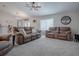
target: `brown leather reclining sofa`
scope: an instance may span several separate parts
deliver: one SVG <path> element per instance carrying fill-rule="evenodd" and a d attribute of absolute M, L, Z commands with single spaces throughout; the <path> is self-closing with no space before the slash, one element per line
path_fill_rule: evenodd
<path fill-rule="evenodd" d="M 72 35 L 71 28 L 69 27 L 50 27 L 49 30 L 46 31 L 46 37 L 51 38 L 64 40 L 68 40 L 71 41 L 72 39 Z"/>
<path fill-rule="evenodd" d="M 15 36 L 16 36 L 16 42 L 18 45 L 20 45 L 31 41 L 41 37 L 40 31 L 38 31 L 35 33 L 32 32 L 32 27 L 14 27 L 14 31 L 16 35 Z M 20 30 L 24 30 L 24 32 Z M 24 33 L 25 32 L 25 33 Z"/>

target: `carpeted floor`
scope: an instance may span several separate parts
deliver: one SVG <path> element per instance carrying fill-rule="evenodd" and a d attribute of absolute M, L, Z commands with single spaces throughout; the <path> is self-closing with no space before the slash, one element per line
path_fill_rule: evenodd
<path fill-rule="evenodd" d="M 41 38 L 28 43 L 22 45 L 18 45 L 13 48 L 6 56 L 79 56 L 79 43 L 66 41 L 61 40 L 53 39 L 42 37 Z"/>

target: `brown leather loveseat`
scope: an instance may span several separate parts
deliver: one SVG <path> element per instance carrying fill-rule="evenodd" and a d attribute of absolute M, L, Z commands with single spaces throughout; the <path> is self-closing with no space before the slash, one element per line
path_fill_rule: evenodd
<path fill-rule="evenodd" d="M 72 39 L 72 35 L 71 28 L 69 27 L 50 27 L 49 30 L 46 31 L 46 37 L 51 38 L 58 39 L 67 40 L 71 41 Z"/>

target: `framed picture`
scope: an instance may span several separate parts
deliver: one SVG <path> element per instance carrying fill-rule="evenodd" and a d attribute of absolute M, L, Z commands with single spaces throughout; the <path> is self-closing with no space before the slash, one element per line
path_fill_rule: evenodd
<path fill-rule="evenodd" d="M 67 25 L 71 23 L 71 17 L 69 16 L 65 16 L 61 18 L 61 23 L 65 25 Z"/>

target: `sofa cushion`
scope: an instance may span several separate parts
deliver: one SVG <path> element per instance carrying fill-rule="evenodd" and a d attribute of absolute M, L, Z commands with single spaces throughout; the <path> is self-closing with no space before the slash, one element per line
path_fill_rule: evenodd
<path fill-rule="evenodd" d="M 24 29 L 28 35 L 29 34 L 32 33 L 32 27 L 24 27 Z"/>
<path fill-rule="evenodd" d="M 57 29 L 57 27 L 51 27 L 50 26 L 49 31 L 56 31 Z"/>
<path fill-rule="evenodd" d="M 10 45 L 10 42 L 8 41 L 0 41 L 0 51 L 6 48 Z"/>
<path fill-rule="evenodd" d="M 70 31 L 70 27 L 60 27 L 60 31 Z"/>
<path fill-rule="evenodd" d="M 59 33 L 59 27 L 50 27 L 49 30 L 50 31 L 54 33 Z"/>

